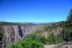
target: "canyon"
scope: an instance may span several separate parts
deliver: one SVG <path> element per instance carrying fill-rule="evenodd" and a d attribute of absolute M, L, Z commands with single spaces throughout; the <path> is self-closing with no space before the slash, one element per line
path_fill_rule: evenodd
<path fill-rule="evenodd" d="M 36 24 L 32 25 L 34 24 L 29 25 L 25 25 L 17 24 L 11 24 L 13 25 L 9 24 L 4 24 L 6 25 L 2 24 L 0 26 L 0 32 L 2 33 L 2 37 L 0 43 L 1 44 L 0 47 L 3 48 L 10 48 L 8 47 L 12 44 L 15 44 L 17 42 L 21 39 L 28 35 L 28 34 L 39 31 L 42 31 L 44 32 L 43 33 L 42 35 L 49 35 L 43 31 L 43 29 L 44 31 L 44 28 L 47 26 L 51 26 L 53 24 L 49 24 L 43 25 L 45 24 L 39 24 L 41 25 L 38 24 L 34 25 Z M 62 31 L 62 28 L 59 26 L 55 24 L 56 26 L 57 27 L 52 30 L 48 32 L 54 32 L 52 33 L 57 34 Z"/>

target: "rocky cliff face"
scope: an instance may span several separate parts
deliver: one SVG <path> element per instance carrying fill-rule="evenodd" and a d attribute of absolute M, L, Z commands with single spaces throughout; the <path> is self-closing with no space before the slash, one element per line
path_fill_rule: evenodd
<path fill-rule="evenodd" d="M 14 44 L 15 43 L 28 34 L 29 34 L 36 31 L 37 30 L 42 30 L 42 26 L 32 26 L 20 25 L 1 25 L 2 29 L 1 27 L 3 35 L 3 37 L 1 43 L 2 41 L 2 46 L 1 44 L 2 48 L 8 48 L 8 45 Z"/>
<path fill-rule="evenodd" d="M 3 36 L 1 41 L 1 46 L 0 46 L 1 48 L 8 48 L 11 44 L 13 44 L 19 41 L 20 39 L 33 32 L 36 32 L 37 30 L 40 30 L 43 31 L 44 28 L 44 25 L 2 25 L 0 26 L 0 32 L 2 32 Z M 55 29 L 55 30 L 54 29 L 51 32 L 60 32 L 61 31 L 61 28 L 57 27 L 57 29 Z M 55 30 L 57 30 L 55 31 Z M 54 31 L 53 31 L 54 30 Z M 55 33 L 56 34 L 56 33 Z"/>

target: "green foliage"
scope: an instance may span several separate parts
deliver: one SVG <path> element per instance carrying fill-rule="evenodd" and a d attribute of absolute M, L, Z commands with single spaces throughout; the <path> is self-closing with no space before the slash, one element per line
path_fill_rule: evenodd
<path fill-rule="evenodd" d="M 72 22 L 72 9 L 71 9 L 68 16 L 67 20 L 68 22 Z"/>
<path fill-rule="evenodd" d="M 62 42 L 60 37 L 58 36 L 56 36 L 52 33 L 50 33 L 48 37 L 42 36 L 35 33 L 33 33 L 27 36 L 23 39 L 14 45 L 10 46 L 13 48 L 44 48 L 44 46 L 42 45 L 49 44 L 54 44 Z"/>
<path fill-rule="evenodd" d="M 12 48 L 43 48 L 43 44 L 42 43 L 35 40 L 30 40 L 32 41 L 27 40 L 29 41 L 25 40 L 23 41 L 22 41 L 14 45 L 12 45 Z"/>
<path fill-rule="evenodd" d="M 55 44 L 63 42 L 62 41 L 61 37 L 58 35 L 57 36 L 52 33 L 51 32 L 47 38 L 48 44 Z"/>
<path fill-rule="evenodd" d="M 1 42 L 3 37 L 2 26 L 0 26 L 0 27 L 0 40 Z"/>
<path fill-rule="evenodd" d="M 44 36 L 43 35 L 40 39 L 40 42 L 44 43 L 42 44 L 47 44 L 47 38 Z"/>
<path fill-rule="evenodd" d="M 64 41 L 69 42 L 67 41 L 72 41 L 72 32 L 69 32 L 65 30 L 64 29 L 61 33 L 61 36 Z"/>
<path fill-rule="evenodd" d="M 43 43 L 39 41 L 41 40 L 38 38 L 41 38 L 34 33 L 33 34 L 31 34 L 27 36 L 22 40 L 20 41 L 16 44 L 11 46 L 13 48 L 44 48 Z"/>
<path fill-rule="evenodd" d="M 51 30 L 56 28 L 55 24 L 54 26 L 45 26 L 44 31 L 51 31 Z"/>
<path fill-rule="evenodd" d="M 0 32 L 0 42 L 2 40 L 3 36 L 2 32 Z"/>
<path fill-rule="evenodd" d="M 30 39 L 31 40 L 35 40 L 40 41 L 41 36 L 40 35 L 36 33 L 33 33 L 29 35 L 24 38 L 24 39 L 29 40 Z"/>
<path fill-rule="evenodd" d="M 67 20 L 64 25 L 64 29 L 68 31 L 68 32 L 72 32 L 72 9 L 71 9 L 67 18 Z"/>
<path fill-rule="evenodd" d="M 63 31 L 61 32 L 60 33 L 61 38 L 65 41 L 68 42 L 68 41 L 72 41 L 72 9 L 71 9 L 67 18 L 67 20 L 61 23 L 62 27 L 63 27 Z"/>
<path fill-rule="evenodd" d="M 63 31 L 60 33 L 63 40 L 67 42 L 70 41 L 72 41 L 72 9 L 71 9 L 67 18 L 67 19 L 63 24 Z"/>

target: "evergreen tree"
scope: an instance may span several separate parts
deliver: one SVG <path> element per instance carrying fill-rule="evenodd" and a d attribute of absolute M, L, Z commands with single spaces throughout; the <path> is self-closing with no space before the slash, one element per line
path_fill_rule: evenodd
<path fill-rule="evenodd" d="M 67 21 L 71 23 L 72 21 L 72 8 L 69 13 L 69 15 L 67 19 Z"/>
<path fill-rule="evenodd" d="M 62 32 L 61 33 L 62 38 L 67 42 L 70 41 L 72 41 L 72 8 L 69 13 L 69 16 L 68 16 L 66 21 L 65 22 L 63 26 L 64 28 Z"/>
<path fill-rule="evenodd" d="M 65 23 L 64 27 L 68 32 L 72 32 L 72 8 L 69 13 L 69 17 L 68 15 L 67 20 Z"/>

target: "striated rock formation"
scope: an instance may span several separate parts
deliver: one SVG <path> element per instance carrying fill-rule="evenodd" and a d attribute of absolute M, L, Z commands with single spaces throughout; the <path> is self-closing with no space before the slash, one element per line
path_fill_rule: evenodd
<path fill-rule="evenodd" d="M 4 24 L 0 25 L 0 31 L 3 35 L 2 40 L 0 40 L 1 42 L 1 46 L 0 47 L 3 48 L 9 48 L 10 45 L 15 43 L 19 41 L 20 39 L 33 32 L 35 32 L 39 30 L 43 31 L 44 30 L 44 26 L 46 25 L 24 25 L 18 24 L 20 25 L 17 24 L 13 25 L 15 24 L 11 25 L 6 25 L 8 24 L 4 25 L 2 25 Z M 57 28 L 52 30 L 51 32 L 53 32 L 56 34 L 62 30 L 58 25 Z M 55 33 L 55 32 L 56 32 L 57 33 Z"/>
<path fill-rule="evenodd" d="M 38 26 L 30 26 L 20 25 L 22 26 L 18 25 L 4 25 L 2 26 L 1 26 L 3 31 L 2 34 L 3 32 L 2 44 L 2 48 L 8 48 L 9 46 L 10 45 L 15 43 L 20 40 L 20 39 L 28 34 L 29 34 L 36 31 L 36 30 L 40 30 Z M 41 27 L 40 26 L 40 28 L 41 28 Z"/>

